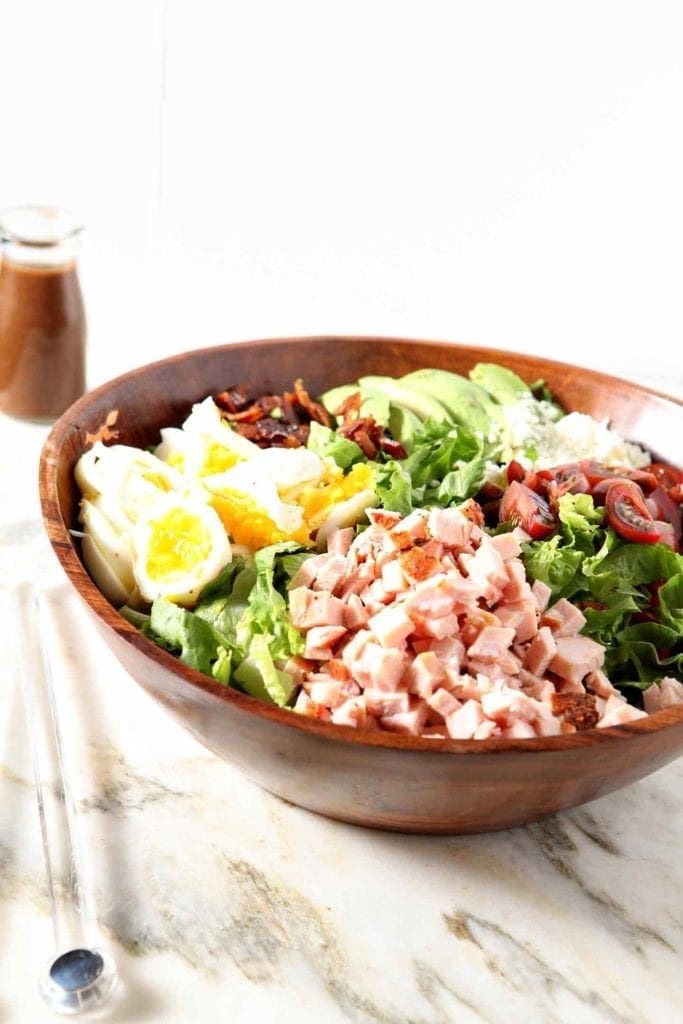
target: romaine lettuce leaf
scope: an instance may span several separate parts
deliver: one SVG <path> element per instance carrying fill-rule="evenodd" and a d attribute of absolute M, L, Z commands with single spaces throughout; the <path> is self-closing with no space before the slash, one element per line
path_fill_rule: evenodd
<path fill-rule="evenodd" d="M 289 701 L 294 690 L 294 682 L 289 674 L 277 669 L 273 662 L 272 654 L 274 637 L 267 634 L 255 634 L 252 639 L 246 656 L 234 673 L 234 678 L 246 692 L 257 698 L 283 706 Z"/>
<path fill-rule="evenodd" d="M 344 437 L 327 427 L 314 421 L 310 425 L 310 430 L 307 445 L 308 449 L 322 457 L 330 456 L 342 469 L 347 470 L 355 463 L 365 459 L 362 449 L 353 441 Z"/>

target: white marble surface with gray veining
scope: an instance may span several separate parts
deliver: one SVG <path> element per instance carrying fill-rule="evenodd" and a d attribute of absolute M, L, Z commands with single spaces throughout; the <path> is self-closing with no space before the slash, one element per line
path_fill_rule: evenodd
<path fill-rule="evenodd" d="M 54 659 L 63 726 L 86 861 L 86 877 L 103 937 L 119 966 L 120 982 L 115 998 L 99 1018 L 117 1024 L 268 1024 L 480 1024 L 679 1024 L 683 1019 L 683 760 L 607 798 L 514 831 L 471 837 L 417 837 L 368 831 L 319 818 L 263 792 L 179 728 L 129 677 L 109 652 L 45 549 Z M 36 987 L 36 974 L 52 953 L 52 937 L 20 690 L 7 664 L 12 638 L 5 633 L 1 640 L 0 760 L 0 1024 L 38 1024 L 55 1019 L 41 1006 Z M 16 551 L 37 536 L 35 468 L 45 429 L 13 424 L 0 416 L 0 570 L 5 581 L 25 564 Z M 19 660 L 30 669 L 33 652 L 23 651 Z"/>

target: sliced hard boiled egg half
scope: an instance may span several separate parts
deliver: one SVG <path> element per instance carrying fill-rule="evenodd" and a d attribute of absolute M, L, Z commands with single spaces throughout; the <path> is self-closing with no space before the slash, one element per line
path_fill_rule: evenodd
<path fill-rule="evenodd" d="M 123 445 L 106 446 L 98 442 L 87 452 L 82 455 L 75 467 L 76 480 L 85 498 L 93 500 L 99 496 L 105 497 L 109 518 L 113 521 L 118 520 L 122 528 L 126 520 L 129 526 L 136 521 L 141 512 L 155 502 L 163 494 L 186 487 L 186 483 L 181 475 L 150 452 Z"/>
<path fill-rule="evenodd" d="M 79 517 L 85 528 L 85 532 L 82 538 L 82 552 L 85 563 L 94 581 L 108 600 L 118 607 L 129 602 L 135 593 L 136 585 L 133 570 L 133 561 L 129 545 L 116 530 L 106 515 L 100 510 L 95 502 L 83 499 Z"/>
<path fill-rule="evenodd" d="M 135 555 L 133 571 L 141 596 L 149 602 L 160 596 L 191 608 L 196 602 L 202 589 L 217 576 L 232 559 L 231 545 L 217 512 L 198 497 L 178 494 L 169 494 L 160 498 L 157 503 L 139 518 L 133 533 L 133 544 Z"/>

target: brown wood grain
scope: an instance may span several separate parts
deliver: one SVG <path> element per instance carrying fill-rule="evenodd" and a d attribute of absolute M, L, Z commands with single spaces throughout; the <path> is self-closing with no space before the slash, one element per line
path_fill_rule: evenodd
<path fill-rule="evenodd" d="M 617 378 L 533 356 L 443 342 L 369 337 L 315 337 L 260 340 L 194 351 L 137 369 L 85 395 L 60 418 L 45 444 L 40 462 L 40 492 L 45 528 L 61 563 L 109 646 L 132 676 L 199 740 L 266 789 L 313 811 L 353 823 L 402 831 L 460 833 L 501 829 L 588 801 L 638 779 L 666 764 L 683 751 L 683 708 L 673 708 L 620 727 L 529 740 L 437 741 L 379 732 L 366 733 L 307 719 L 215 683 L 149 642 L 118 614 L 88 577 L 68 528 L 76 526 L 78 496 L 73 477 L 74 464 L 86 447 L 86 433 L 95 433 L 112 409 L 118 409 L 119 443 L 143 446 L 159 442 L 159 428 L 180 423 L 196 401 L 241 381 L 282 391 L 301 375 L 312 394 L 370 373 L 397 376 L 426 365 L 466 374 L 478 360 L 505 364 L 528 382 L 543 377 L 563 407 L 608 419 L 627 438 L 643 444 L 662 459 L 682 463 L 683 403 Z"/>

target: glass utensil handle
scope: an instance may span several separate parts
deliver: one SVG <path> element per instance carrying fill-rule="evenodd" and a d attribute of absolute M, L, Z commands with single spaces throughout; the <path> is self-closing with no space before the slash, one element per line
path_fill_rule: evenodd
<path fill-rule="evenodd" d="M 30 583 L 20 582 L 15 589 L 19 642 L 14 649 L 25 654 L 16 668 L 22 687 L 35 781 L 46 874 L 47 891 L 50 902 L 57 958 L 51 961 L 40 983 L 42 997 L 57 1011 L 71 1014 L 89 1009 L 103 1001 L 112 989 L 116 977 L 113 960 L 92 946 L 94 922 L 86 888 L 83 884 L 82 863 L 78 842 L 75 811 L 69 781 L 59 720 L 57 700 L 47 644 L 47 613 L 45 595 L 35 592 Z"/>

